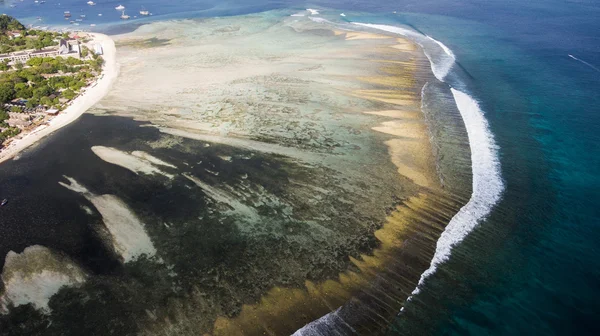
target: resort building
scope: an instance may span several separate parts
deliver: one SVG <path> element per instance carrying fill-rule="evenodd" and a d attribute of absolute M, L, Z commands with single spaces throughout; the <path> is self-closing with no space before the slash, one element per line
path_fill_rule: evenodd
<path fill-rule="evenodd" d="M 6 34 L 11 40 L 15 38 L 21 37 L 22 35 L 20 31 L 10 31 L 6 32 Z"/>
<path fill-rule="evenodd" d="M 74 39 L 60 39 L 58 47 L 51 47 L 38 50 L 31 49 L 5 54 L 0 54 L 0 62 L 7 60 L 11 63 L 19 62 L 24 63 L 31 58 L 38 57 L 70 57 L 81 58 L 81 50 L 79 41 Z"/>
<path fill-rule="evenodd" d="M 8 112 L 9 118 L 6 122 L 9 126 L 13 127 L 24 128 L 32 124 L 31 118 L 32 119 L 31 115 L 23 113 L 13 112 Z"/>

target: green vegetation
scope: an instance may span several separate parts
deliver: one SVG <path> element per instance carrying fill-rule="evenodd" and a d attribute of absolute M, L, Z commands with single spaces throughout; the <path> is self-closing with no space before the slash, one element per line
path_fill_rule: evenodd
<path fill-rule="evenodd" d="M 33 58 L 27 61 L 26 66 L 19 70 L 9 71 L 0 74 L 0 103 L 5 104 L 16 98 L 28 100 L 27 107 L 33 107 L 40 104 L 61 109 L 59 98 L 73 99 L 81 88 L 85 87 L 101 70 L 102 58 L 96 58 L 85 61 L 74 58 L 48 57 L 42 58 Z"/>
<path fill-rule="evenodd" d="M 16 127 L 10 127 L 6 124 L 6 120 L 8 120 L 9 116 L 7 112 L 2 109 L 0 109 L 0 144 L 10 137 L 14 137 L 20 133 L 20 129 Z"/>
<path fill-rule="evenodd" d="M 19 31 L 25 30 L 25 28 L 19 21 L 12 17 L 5 15 L 0 15 L 0 33 L 4 34 L 8 31 L 20 30 Z"/>
<path fill-rule="evenodd" d="M 40 49 L 51 46 L 55 46 L 57 44 L 56 40 L 62 38 L 62 35 L 58 33 L 34 30 L 27 30 L 25 31 L 20 31 L 21 36 L 16 37 L 12 37 L 4 33 L 0 34 L 0 53 L 6 53 L 30 49 Z"/>
<path fill-rule="evenodd" d="M 19 134 L 20 130 L 14 127 L 10 127 L 5 123 L 9 118 L 9 112 L 21 113 L 28 109 L 42 105 L 47 108 L 55 108 L 62 110 L 65 103 L 75 98 L 84 87 L 100 73 L 104 61 L 102 57 L 90 52 L 88 48 L 82 45 L 82 56 L 89 58 L 85 60 L 69 57 L 38 57 L 29 59 L 26 63 L 16 62 L 11 66 L 9 61 L 0 61 L 0 144 L 8 138 Z M 68 38 L 68 33 L 63 34 L 27 29 L 15 19 L 3 14 L 0 18 L 0 53 L 16 51 L 26 49 L 38 49 L 50 46 L 57 46 L 56 40 L 62 38 Z M 4 108 L 5 104 L 9 103 L 15 99 L 19 99 L 25 102 L 24 106 L 12 106 Z M 9 33 L 18 32 L 22 36 L 17 36 Z"/>

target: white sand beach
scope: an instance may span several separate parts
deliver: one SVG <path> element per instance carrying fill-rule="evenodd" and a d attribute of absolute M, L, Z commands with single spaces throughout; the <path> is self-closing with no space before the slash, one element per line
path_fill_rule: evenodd
<path fill-rule="evenodd" d="M 103 57 L 105 61 L 102 73 L 95 86 L 89 87 L 80 95 L 64 110 L 56 117 L 51 120 L 48 125 L 42 125 L 25 135 L 20 139 L 13 140 L 10 145 L 0 151 L 0 163 L 15 157 L 18 153 L 34 144 L 41 139 L 55 131 L 69 124 L 78 118 L 107 94 L 118 74 L 118 67 L 116 61 L 116 50 L 114 42 L 111 38 L 106 35 L 97 33 L 91 33 L 92 44 L 98 43 L 102 45 L 103 51 Z"/>

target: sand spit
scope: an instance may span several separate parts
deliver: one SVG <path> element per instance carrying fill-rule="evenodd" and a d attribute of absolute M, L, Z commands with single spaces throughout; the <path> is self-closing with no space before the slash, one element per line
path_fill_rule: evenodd
<path fill-rule="evenodd" d="M 91 33 L 93 39 L 92 43 L 101 45 L 103 49 L 103 57 L 105 61 L 103 68 L 101 77 L 97 82 L 95 86 L 89 88 L 74 100 L 71 105 L 50 121 L 48 125 L 43 125 L 29 133 L 21 139 L 13 141 L 10 146 L 4 149 L 0 152 L 0 163 L 13 157 L 23 150 L 29 147 L 46 136 L 74 121 L 106 95 L 117 77 L 119 70 L 116 60 L 116 50 L 114 42 L 111 38 L 105 35 L 97 33 Z"/>
<path fill-rule="evenodd" d="M 82 195 L 93 204 L 102 217 L 107 230 L 110 234 L 111 238 L 107 244 L 120 256 L 125 263 L 136 259 L 140 256 L 144 254 L 150 257 L 155 255 L 156 251 L 151 240 L 144 229 L 144 225 L 122 200 L 113 195 L 95 195 L 89 191 L 72 178 L 64 176 L 70 183 L 59 182 L 59 184 L 66 188 Z"/>
<path fill-rule="evenodd" d="M 86 281 L 87 275 L 83 270 L 67 257 L 42 246 L 35 245 L 26 248 L 22 253 L 8 252 L 2 274 L 2 279 L 5 291 L 0 297 L 0 313 L 7 313 L 8 306 L 17 306 L 31 303 L 35 309 L 40 309 L 45 312 L 49 312 L 48 302 L 52 296 L 65 286 L 75 286 Z"/>
<path fill-rule="evenodd" d="M 178 168 L 170 163 L 165 162 L 142 151 L 136 151 L 129 153 L 110 147 L 98 146 L 94 146 L 90 149 L 100 158 L 105 161 L 125 168 L 137 174 L 145 174 L 149 175 L 156 174 L 162 175 L 171 179 L 175 178 L 173 174 L 169 174 L 159 169 L 154 165 L 158 165 L 173 168 Z"/>
<path fill-rule="evenodd" d="M 160 132 L 185 138 L 227 145 L 244 149 L 265 153 L 275 154 L 297 159 L 301 161 L 314 162 L 318 162 L 323 160 L 323 156 L 318 154 L 300 150 L 292 147 L 287 147 L 279 145 L 230 136 L 224 136 L 209 134 L 197 130 L 193 131 L 164 127 L 158 127 Z"/>

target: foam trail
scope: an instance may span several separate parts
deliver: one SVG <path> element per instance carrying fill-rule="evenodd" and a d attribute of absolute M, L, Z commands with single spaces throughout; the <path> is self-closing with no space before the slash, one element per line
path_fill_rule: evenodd
<path fill-rule="evenodd" d="M 597 67 L 591 64 L 576 57 L 570 54 L 568 54 L 569 57 L 577 61 L 586 65 L 594 70 L 598 72 L 600 72 L 600 68 Z"/>
<path fill-rule="evenodd" d="M 431 68 L 434 75 L 437 79 L 443 82 L 445 77 L 446 77 L 454 65 L 456 60 L 454 53 L 446 46 L 442 43 L 430 37 L 411 30 L 399 27 L 386 25 L 362 23 L 353 22 L 356 25 L 381 30 L 401 35 L 409 38 L 421 46 L 426 56 L 430 62 Z M 443 53 L 439 52 L 440 48 Z"/>

